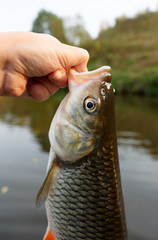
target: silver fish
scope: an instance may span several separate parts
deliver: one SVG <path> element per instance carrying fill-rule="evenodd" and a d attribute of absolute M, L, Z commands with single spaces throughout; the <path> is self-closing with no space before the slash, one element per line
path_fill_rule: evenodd
<path fill-rule="evenodd" d="M 116 134 L 115 123 L 113 88 L 111 82 L 111 71 L 110 67 L 105 66 L 94 71 L 83 73 L 78 73 L 74 70 L 70 70 L 69 75 L 69 92 L 60 105 L 54 117 L 50 128 L 49 135 L 51 149 L 47 169 L 47 175 L 43 184 L 36 198 L 36 205 L 41 206 L 46 201 L 46 207 L 48 222 L 48 230 L 44 239 L 69 240 L 93 240 L 127 240 L 127 235 L 124 208 L 121 186 Z"/>

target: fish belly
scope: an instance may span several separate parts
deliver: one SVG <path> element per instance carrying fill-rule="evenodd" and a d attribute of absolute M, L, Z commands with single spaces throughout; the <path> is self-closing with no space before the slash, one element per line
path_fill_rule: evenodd
<path fill-rule="evenodd" d="M 56 240 L 93 240 L 91 239 L 100 240 L 126 240 L 126 231 L 122 195 L 120 181 L 118 160 L 114 158 L 114 154 L 108 154 L 102 158 L 101 158 L 99 153 L 94 154 L 79 161 L 78 165 L 63 165 L 59 167 L 58 173 L 53 181 L 52 189 L 50 190 L 46 204 L 46 208 L 49 226 L 54 235 Z"/>

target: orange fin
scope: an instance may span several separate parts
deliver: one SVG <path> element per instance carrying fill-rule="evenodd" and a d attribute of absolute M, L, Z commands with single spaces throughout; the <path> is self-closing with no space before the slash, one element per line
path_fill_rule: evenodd
<path fill-rule="evenodd" d="M 51 232 L 49 228 L 47 228 L 47 230 L 43 239 L 44 240 L 55 240 L 55 238 Z"/>

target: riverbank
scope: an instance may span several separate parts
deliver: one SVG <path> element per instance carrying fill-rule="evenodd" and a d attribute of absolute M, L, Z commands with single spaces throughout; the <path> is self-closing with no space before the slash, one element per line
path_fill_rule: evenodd
<path fill-rule="evenodd" d="M 113 84 L 117 92 L 122 93 L 129 93 L 149 95 L 158 95 L 158 30 L 157 26 L 158 18 L 158 11 L 154 12 L 147 11 L 143 13 L 138 15 L 134 18 L 127 18 L 124 16 L 117 19 L 115 27 L 110 27 L 106 29 L 101 31 L 97 38 L 88 42 L 83 45 L 90 53 L 89 69 L 91 70 L 103 65 L 110 65 L 112 69 L 112 77 Z"/>

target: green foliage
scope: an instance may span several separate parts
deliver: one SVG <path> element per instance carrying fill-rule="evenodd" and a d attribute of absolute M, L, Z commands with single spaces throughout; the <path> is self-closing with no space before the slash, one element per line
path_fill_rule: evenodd
<path fill-rule="evenodd" d="M 145 11 L 145 13 L 141 13 L 136 18 L 130 19 L 124 16 L 118 19 L 115 26 L 99 33 L 98 39 L 93 40 L 90 44 L 86 44 L 82 47 L 86 47 L 90 54 L 90 60 L 89 64 L 90 68 L 93 66 L 98 67 L 102 65 L 109 65 L 112 67 L 113 83 L 116 90 L 118 92 L 140 93 L 143 94 L 158 94 L 158 30 L 157 26 L 158 18 L 158 12 L 153 12 Z"/>
<path fill-rule="evenodd" d="M 34 32 L 41 33 L 45 33 L 50 34 L 59 39 L 60 41 L 65 42 L 66 42 L 65 32 L 63 24 L 63 19 L 54 14 L 50 12 L 43 10 L 41 10 L 38 14 L 36 18 L 33 23 L 32 31 Z"/>
<path fill-rule="evenodd" d="M 66 36 L 68 42 L 75 45 L 80 46 L 89 42 L 92 40 L 90 35 L 86 29 L 85 29 L 83 20 L 80 15 L 78 15 L 72 18 L 68 18 L 64 19 L 65 30 Z"/>
<path fill-rule="evenodd" d="M 85 29 L 83 20 L 82 20 L 81 16 L 78 15 L 72 18 L 68 18 L 64 19 L 50 12 L 45 10 L 41 10 L 38 14 L 33 23 L 32 31 L 34 32 L 41 33 L 46 33 L 52 35 L 58 39 L 62 42 L 65 43 L 79 46 L 84 44 L 92 40 L 87 30 Z"/>

